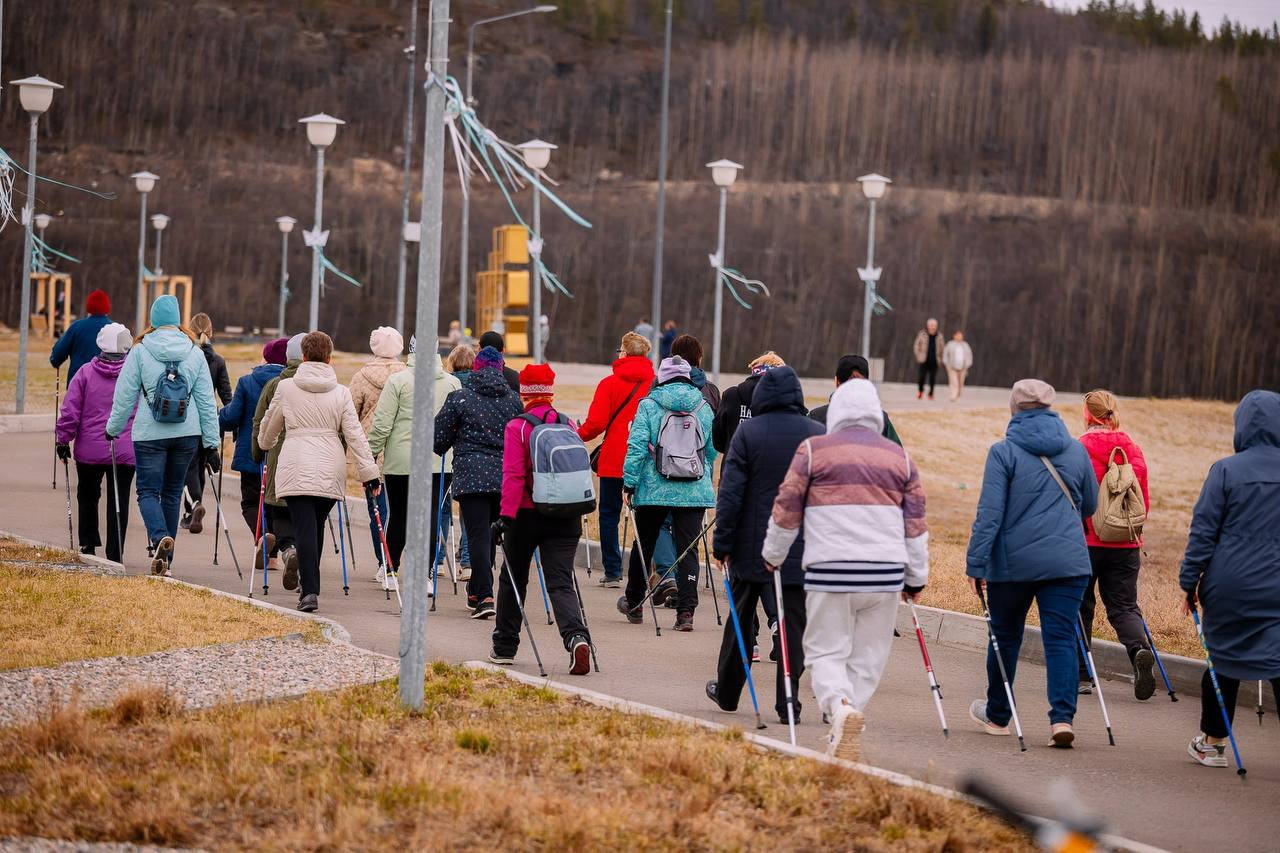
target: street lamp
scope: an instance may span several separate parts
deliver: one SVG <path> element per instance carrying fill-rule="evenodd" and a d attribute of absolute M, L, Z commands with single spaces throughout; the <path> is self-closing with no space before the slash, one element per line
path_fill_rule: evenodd
<path fill-rule="evenodd" d="M 720 270 L 724 265 L 727 192 L 736 180 L 739 172 L 743 169 L 742 165 L 726 159 L 722 159 L 705 165 L 711 170 L 712 181 L 719 188 L 719 219 L 715 271 L 713 346 L 712 363 L 713 381 L 718 385 L 720 380 L 723 297 L 723 285 L 720 279 Z"/>
<path fill-rule="evenodd" d="M 532 270 L 531 283 L 531 312 L 529 328 L 533 343 L 532 354 L 535 364 L 544 362 L 541 323 L 541 274 L 540 257 L 542 245 L 540 215 L 540 191 L 534 186 L 533 201 L 533 236 L 530 242 L 530 250 Z M 534 139 L 516 146 L 521 153 L 527 166 L 537 175 L 541 175 L 549 163 L 551 153 L 558 146 L 538 139 Z"/>
<path fill-rule="evenodd" d="M 468 30 L 465 91 L 467 105 L 474 108 L 476 101 L 473 95 L 473 85 L 475 58 L 474 46 L 476 29 L 483 25 L 532 14 L 550 13 L 556 11 L 558 7 L 554 5 L 538 5 L 529 8 L 478 20 L 472 23 Z M 470 204 L 469 193 L 463 193 L 461 205 L 460 251 L 459 324 L 462 329 L 467 329 L 469 240 L 469 214 Z"/>
<path fill-rule="evenodd" d="M 335 139 L 338 126 L 346 122 L 321 112 L 320 113 L 299 120 L 306 128 L 308 141 L 316 149 L 316 186 L 315 193 L 314 228 L 308 241 L 313 249 L 309 319 L 309 331 L 317 330 L 319 325 L 318 319 L 321 276 L 321 254 L 325 240 L 322 229 L 324 158 L 325 150 Z"/>
<path fill-rule="evenodd" d="M 412 0 L 409 4 L 409 45 L 403 52 L 408 62 L 406 108 L 403 131 L 401 220 L 402 234 L 409 221 L 411 188 L 411 174 L 414 148 L 413 137 L 416 73 L 416 52 L 418 0 Z M 404 331 L 405 296 L 408 256 L 408 242 L 403 238 L 399 243 L 395 305 L 394 328 Z"/>
<path fill-rule="evenodd" d="M 289 216 L 280 216 L 275 221 L 282 236 L 281 272 L 279 292 L 278 317 L 278 337 L 285 337 L 285 321 L 286 303 L 289 295 L 288 284 L 288 236 L 292 231 L 297 220 Z"/>
<path fill-rule="evenodd" d="M 141 171 L 129 175 L 141 197 L 139 227 L 139 240 L 137 254 L 136 311 L 135 326 L 138 330 L 146 329 L 146 297 L 144 280 L 147 209 L 147 197 L 160 177 L 148 171 Z"/>
<path fill-rule="evenodd" d="M 170 220 L 169 216 L 162 214 L 153 214 L 150 219 L 153 228 L 157 233 L 155 252 L 155 268 L 154 273 L 158 276 L 162 274 L 162 266 L 161 262 L 162 254 L 162 235 Z"/>
<path fill-rule="evenodd" d="M 53 92 L 64 87 L 38 75 L 13 81 L 10 84 L 18 86 L 21 106 L 29 115 L 28 157 L 26 199 L 22 214 L 24 233 L 23 263 L 21 285 L 21 314 L 19 318 L 19 355 L 16 382 L 15 413 L 23 414 L 25 404 L 26 360 L 30 306 L 30 282 L 33 251 L 33 235 L 37 149 L 37 135 L 39 116 L 45 112 L 51 104 Z"/>
<path fill-rule="evenodd" d="M 876 173 L 861 176 L 856 179 L 861 185 L 864 196 L 869 200 L 869 219 L 867 243 L 867 262 L 865 267 L 858 270 L 859 276 L 864 284 L 864 298 L 862 332 L 862 356 L 870 362 L 870 326 L 877 285 L 882 270 L 874 266 L 875 216 L 876 201 L 882 198 L 892 180 Z"/>
<path fill-rule="evenodd" d="M 668 158 L 669 99 L 670 83 L 670 63 L 672 40 L 672 25 L 674 0 L 666 0 L 664 15 L 664 39 L 659 132 L 659 159 L 654 254 L 651 303 L 653 334 L 651 357 L 656 368 L 660 353 L 659 342 L 662 324 L 662 301 L 666 181 Z"/>

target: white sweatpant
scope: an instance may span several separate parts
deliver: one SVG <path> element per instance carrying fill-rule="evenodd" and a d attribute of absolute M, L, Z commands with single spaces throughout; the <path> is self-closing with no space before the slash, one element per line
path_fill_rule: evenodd
<path fill-rule="evenodd" d="M 810 670 L 812 686 L 822 711 L 830 717 L 845 699 L 859 712 L 863 711 L 877 687 L 891 650 L 899 594 L 884 592 L 810 592 L 806 593 L 807 624 L 804 635 L 805 664 Z"/>

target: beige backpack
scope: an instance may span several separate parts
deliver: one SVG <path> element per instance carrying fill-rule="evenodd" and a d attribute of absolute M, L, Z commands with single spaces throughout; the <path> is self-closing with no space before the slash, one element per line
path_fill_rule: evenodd
<path fill-rule="evenodd" d="M 1100 483 L 1096 510 L 1092 517 L 1094 531 L 1099 540 L 1113 543 L 1136 542 L 1141 535 L 1146 518 L 1146 509 L 1140 485 L 1124 450 L 1115 446 L 1108 458 L 1107 469 Z M 1118 464 L 1115 457 L 1117 452 L 1122 459 Z"/>

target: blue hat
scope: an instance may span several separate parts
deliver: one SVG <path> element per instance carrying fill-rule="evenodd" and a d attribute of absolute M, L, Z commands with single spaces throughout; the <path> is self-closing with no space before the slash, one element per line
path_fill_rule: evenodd
<path fill-rule="evenodd" d="M 157 298 L 152 305 L 150 313 L 150 325 L 154 327 L 167 326 L 177 326 L 181 324 L 181 318 L 178 301 L 173 295 L 166 294 Z"/>

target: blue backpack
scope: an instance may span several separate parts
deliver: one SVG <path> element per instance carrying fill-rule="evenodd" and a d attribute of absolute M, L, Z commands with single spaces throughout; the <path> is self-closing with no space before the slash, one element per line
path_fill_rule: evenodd
<path fill-rule="evenodd" d="M 164 370 L 156 382 L 149 397 L 144 386 L 143 393 L 148 404 L 154 421 L 163 424 L 176 424 L 185 422 L 192 388 L 180 370 L 181 362 L 169 361 L 163 363 Z"/>
<path fill-rule="evenodd" d="M 560 421 L 558 412 L 556 422 L 546 422 L 531 414 L 525 414 L 520 417 L 534 427 L 529 440 L 532 475 L 531 497 L 536 510 L 543 515 L 560 518 L 578 517 L 591 513 L 595 508 L 595 492 L 589 454 L 577 433 L 567 422 Z"/>

